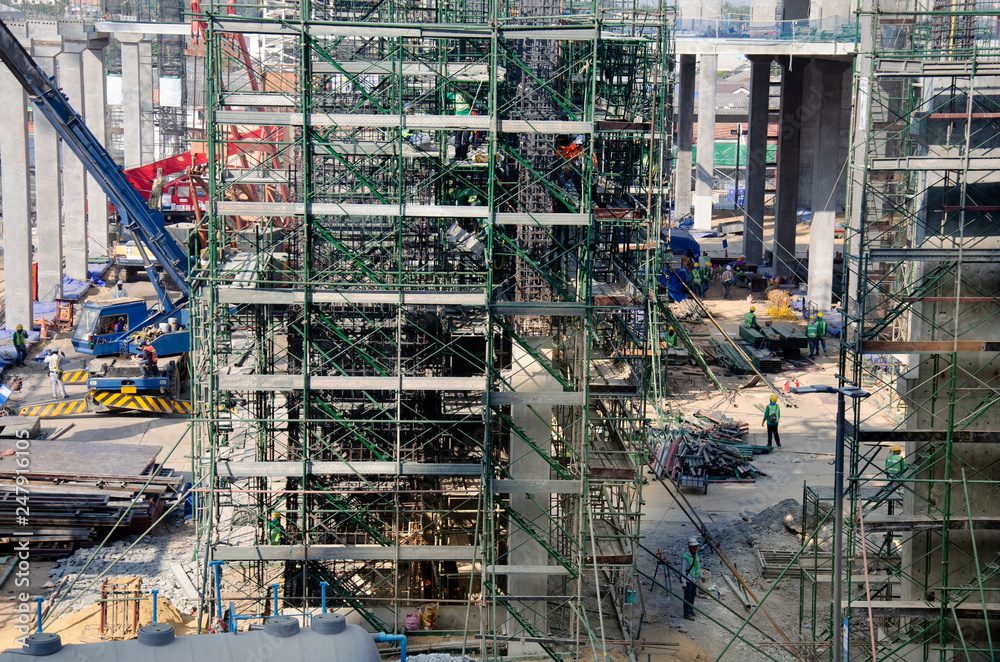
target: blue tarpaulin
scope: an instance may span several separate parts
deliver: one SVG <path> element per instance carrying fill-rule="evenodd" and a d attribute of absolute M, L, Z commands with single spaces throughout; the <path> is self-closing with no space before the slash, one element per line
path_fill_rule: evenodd
<path fill-rule="evenodd" d="M 701 254 L 700 245 L 687 230 L 679 229 L 669 229 L 669 244 L 670 250 L 674 255 L 687 256 L 690 251 L 697 260 Z"/>

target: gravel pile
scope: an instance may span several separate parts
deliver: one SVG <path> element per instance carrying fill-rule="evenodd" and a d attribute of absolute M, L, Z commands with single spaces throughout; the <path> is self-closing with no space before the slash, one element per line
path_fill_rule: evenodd
<path fill-rule="evenodd" d="M 178 532 L 148 537 L 123 555 L 124 550 L 136 540 L 136 536 L 129 536 L 108 545 L 99 552 L 62 601 L 63 606 L 80 597 L 71 608 L 75 611 L 93 604 L 100 598 L 101 585 L 104 579 L 133 575 L 142 578 L 141 590 L 146 595 L 155 589 L 159 590 L 159 596 L 167 598 L 180 612 L 187 613 L 198 604 L 187 599 L 170 567 L 174 563 L 179 563 L 187 572 L 189 578 L 196 586 L 200 566 L 191 559 L 195 543 L 194 526 L 177 525 Z M 57 586 L 64 576 L 69 576 L 66 586 L 75 579 L 93 553 L 94 548 L 79 549 L 71 556 L 59 560 L 49 574 L 51 583 Z M 97 577 L 117 561 L 102 578 Z M 88 588 L 96 580 L 93 587 Z"/>

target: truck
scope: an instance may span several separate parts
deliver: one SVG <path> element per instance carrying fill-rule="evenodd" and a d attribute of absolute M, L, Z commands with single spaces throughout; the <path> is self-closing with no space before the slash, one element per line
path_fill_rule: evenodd
<path fill-rule="evenodd" d="M 189 292 L 188 274 L 190 267 L 188 252 L 178 244 L 167 230 L 163 212 L 149 207 L 147 200 L 126 177 L 50 77 L 35 63 L 4 22 L 0 20 L 0 60 L 27 92 L 36 109 L 49 121 L 68 148 L 76 155 L 118 211 L 124 231 L 153 258 L 144 265 L 157 294 L 158 305 L 149 309 L 141 298 L 84 303 L 72 339 L 75 350 L 106 360 L 91 362 L 87 369 L 88 384 L 93 383 L 88 396 L 90 402 L 105 408 L 113 395 L 116 406 L 122 405 L 121 396 L 128 395 L 138 401 L 143 394 L 168 395 L 179 391 L 183 365 L 190 347 L 188 302 Z M 140 354 L 142 345 L 152 344 L 167 372 L 144 379 L 138 364 L 127 355 Z"/>

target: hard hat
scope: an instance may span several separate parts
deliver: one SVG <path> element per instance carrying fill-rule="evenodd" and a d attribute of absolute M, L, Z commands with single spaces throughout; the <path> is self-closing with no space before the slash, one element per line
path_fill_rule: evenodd
<path fill-rule="evenodd" d="M 893 445 L 891 448 L 891 452 L 896 453 L 901 452 L 902 448 L 901 447 L 897 445 Z"/>
<path fill-rule="evenodd" d="M 772 394 L 770 397 L 770 400 L 772 403 L 777 402 L 777 395 Z"/>
<path fill-rule="evenodd" d="M 408 102 L 403 105 L 403 111 L 406 112 L 414 110 L 415 108 L 414 104 L 412 102 Z"/>
<path fill-rule="evenodd" d="M 272 519 L 276 519 L 280 518 L 280 514 L 278 512 L 274 512 L 270 515 Z"/>
<path fill-rule="evenodd" d="M 674 331 L 674 327 L 673 326 L 669 326 L 668 328 L 670 331 Z"/>
<path fill-rule="evenodd" d="M 118 279 L 117 284 L 119 286 L 123 285 L 123 281 Z"/>
<path fill-rule="evenodd" d="M 817 315 L 818 318 L 823 318 L 823 314 L 822 312 L 818 312 Z"/>
<path fill-rule="evenodd" d="M 751 306 L 750 308 L 750 312 L 754 312 L 755 310 L 755 306 Z"/>
<path fill-rule="evenodd" d="M 691 536 L 688 540 L 688 545 L 696 547 L 700 545 L 699 544 L 696 538 Z"/>
<path fill-rule="evenodd" d="M 16 326 L 16 330 L 19 331 L 23 331 L 23 327 L 21 324 L 17 324 Z"/>
<path fill-rule="evenodd" d="M 811 315 L 810 319 L 813 320 L 817 319 L 816 318 L 816 315 Z"/>

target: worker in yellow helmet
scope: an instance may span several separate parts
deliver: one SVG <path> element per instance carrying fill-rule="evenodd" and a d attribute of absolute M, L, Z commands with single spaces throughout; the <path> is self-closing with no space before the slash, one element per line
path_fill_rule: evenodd
<path fill-rule="evenodd" d="M 817 327 L 817 343 L 822 346 L 822 351 L 824 356 L 828 355 L 825 343 L 825 338 L 827 335 L 827 325 L 822 312 L 817 312 L 817 319 L 816 323 Z M 817 354 L 819 350 L 817 346 Z"/>
<path fill-rule="evenodd" d="M 764 418 L 761 425 L 767 427 L 767 446 L 772 448 L 772 439 L 778 448 L 781 448 L 780 438 L 778 432 L 778 426 L 780 418 L 780 408 L 777 402 L 777 396 L 773 394 L 770 397 L 770 402 L 766 407 L 764 411 Z"/>
<path fill-rule="evenodd" d="M 760 327 L 758 324 L 755 313 L 755 306 L 751 306 L 749 310 L 744 317 L 744 326 L 748 328 L 754 329 L 759 331 Z"/>
<path fill-rule="evenodd" d="M 895 478 L 901 475 L 905 470 L 905 461 L 901 454 L 902 448 L 895 444 L 891 449 L 890 453 L 885 462 L 885 473 L 891 478 Z"/>

